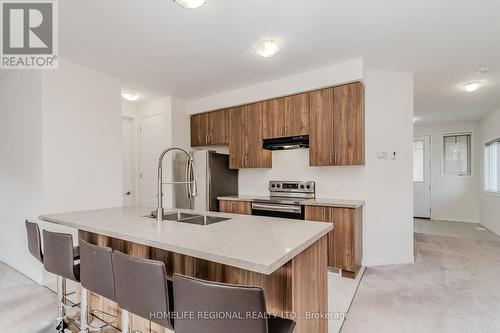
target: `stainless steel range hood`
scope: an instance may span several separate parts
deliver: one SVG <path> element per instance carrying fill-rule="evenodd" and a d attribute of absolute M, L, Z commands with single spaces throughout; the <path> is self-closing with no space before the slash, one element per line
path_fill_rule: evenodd
<path fill-rule="evenodd" d="M 263 148 L 267 150 L 285 150 L 292 149 L 309 148 L 309 138 L 308 134 L 303 136 L 296 136 L 280 138 L 266 139 L 263 140 Z"/>

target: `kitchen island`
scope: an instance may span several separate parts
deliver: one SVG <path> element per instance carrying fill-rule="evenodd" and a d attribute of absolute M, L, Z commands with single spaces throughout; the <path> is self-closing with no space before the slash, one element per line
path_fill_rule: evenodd
<path fill-rule="evenodd" d="M 40 215 L 41 220 L 79 229 L 79 238 L 101 246 L 107 246 L 132 255 L 164 261 L 169 276 L 178 273 L 207 280 L 233 284 L 259 286 L 264 289 L 269 312 L 290 317 L 297 322 L 295 333 L 327 333 L 327 326 L 327 235 L 333 228 L 331 223 L 301 221 L 276 218 L 175 209 L 179 214 L 198 214 L 201 218 L 195 218 L 199 223 L 190 223 L 167 221 L 160 223 L 148 216 L 154 208 L 145 206 L 133 206 L 46 215 Z M 91 308 L 120 315 L 118 305 L 92 293 L 89 303 Z M 161 327 L 145 319 L 133 316 L 131 323 L 133 329 L 154 333 L 164 332 Z M 203 221 L 218 222 L 206 225 Z M 206 215 L 213 217 L 208 220 L 204 219 Z"/>

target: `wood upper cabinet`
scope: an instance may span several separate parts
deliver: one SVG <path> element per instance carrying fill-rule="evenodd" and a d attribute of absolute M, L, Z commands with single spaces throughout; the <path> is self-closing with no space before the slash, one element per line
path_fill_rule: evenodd
<path fill-rule="evenodd" d="M 229 109 L 230 129 L 229 145 L 230 165 L 230 169 L 249 168 L 272 168 L 272 152 L 262 148 L 263 144 L 262 123 L 263 118 L 262 109 L 262 103 L 255 103 L 239 107 Z"/>
<path fill-rule="evenodd" d="M 303 135 L 309 135 L 309 94 L 305 93 L 262 102 L 263 106 L 263 139 Z"/>
<path fill-rule="evenodd" d="M 364 165 L 364 86 L 359 82 L 344 85 L 312 92 L 309 96 L 310 130 L 310 166 L 316 166 L 339 165 Z"/>
<path fill-rule="evenodd" d="M 229 109 L 194 115 L 191 116 L 191 146 L 194 147 L 199 146 L 220 145 L 229 144 Z"/>
<path fill-rule="evenodd" d="M 250 215 L 252 214 L 251 207 L 251 202 L 244 201 L 228 200 L 219 200 L 219 211 L 221 212 L 228 213 L 241 214 Z"/>
<path fill-rule="evenodd" d="M 305 219 L 310 221 L 329 222 L 334 223 L 334 228 L 328 235 L 328 265 L 343 270 L 343 275 L 354 278 L 361 266 L 362 250 L 362 208 L 345 208 L 314 206 L 305 206 Z"/>
<path fill-rule="evenodd" d="M 190 130 L 191 138 L 191 147 L 203 146 L 207 145 L 208 132 L 207 113 L 192 115 L 190 119 L 191 126 Z"/>
<path fill-rule="evenodd" d="M 324 166 L 333 165 L 333 161 L 332 157 L 333 153 L 333 121 L 334 117 L 333 112 L 333 97 L 334 95 L 333 88 L 330 88 L 312 92 L 311 91 L 309 98 L 310 126 L 310 147 L 309 154 L 311 166 Z"/>

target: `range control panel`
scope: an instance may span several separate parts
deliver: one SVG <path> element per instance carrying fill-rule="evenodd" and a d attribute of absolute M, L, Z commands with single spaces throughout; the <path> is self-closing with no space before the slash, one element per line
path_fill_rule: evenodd
<path fill-rule="evenodd" d="M 310 193 L 315 194 L 315 182 L 313 181 L 270 181 L 269 186 L 269 192 L 292 193 Z"/>

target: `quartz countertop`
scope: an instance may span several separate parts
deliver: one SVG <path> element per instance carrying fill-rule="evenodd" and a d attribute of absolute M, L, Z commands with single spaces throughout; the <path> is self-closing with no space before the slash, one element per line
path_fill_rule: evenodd
<path fill-rule="evenodd" d="M 176 209 L 166 211 L 173 211 L 230 218 L 229 220 L 205 226 L 192 224 L 169 221 L 158 222 L 154 219 L 146 217 L 154 208 L 145 206 L 132 206 L 45 215 L 39 215 L 40 220 L 120 239 L 219 263 L 263 274 L 270 274 L 320 239 L 333 229 L 333 223 L 310 222 L 289 219 L 210 212 L 199 212 L 190 210 Z"/>
<path fill-rule="evenodd" d="M 314 199 L 304 200 L 300 202 L 301 205 L 318 206 L 324 206 L 344 208 L 358 208 L 364 206 L 364 200 L 331 199 L 326 199 L 316 198 Z M 222 200 L 245 201 L 252 202 L 262 200 L 269 200 L 270 198 L 269 196 L 247 195 L 234 195 L 230 196 L 224 196 L 218 197 L 218 200 Z"/>

